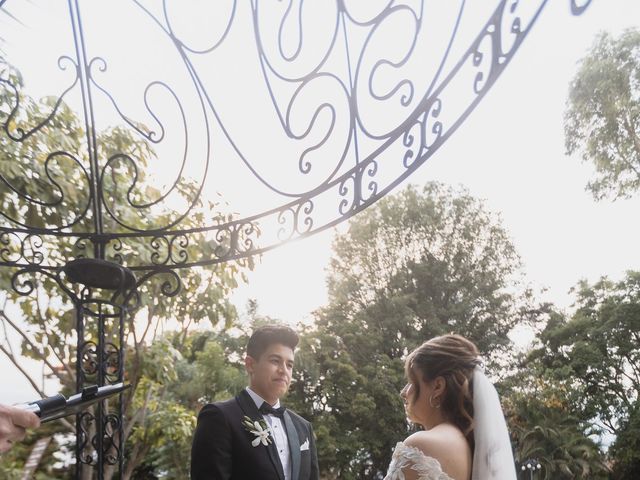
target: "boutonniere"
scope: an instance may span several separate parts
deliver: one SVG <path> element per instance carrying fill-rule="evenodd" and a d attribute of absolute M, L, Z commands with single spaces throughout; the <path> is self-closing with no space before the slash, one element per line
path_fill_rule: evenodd
<path fill-rule="evenodd" d="M 248 417 L 249 416 L 244 416 L 242 424 L 246 431 L 247 431 L 255 436 L 251 443 L 252 446 L 255 447 L 261 443 L 265 446 L 271 444 L 270 430 L 265 420 L 263 419 L 255 421 Z"/>

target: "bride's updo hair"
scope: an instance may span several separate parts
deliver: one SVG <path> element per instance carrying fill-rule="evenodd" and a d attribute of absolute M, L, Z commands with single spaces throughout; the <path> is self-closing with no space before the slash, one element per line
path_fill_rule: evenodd
<path fill-rule="evenodd" d="M 420 393 L 419 377 L 426 382 L 430 382 L 438 377 L 442 377 L 446 383 L 445 393 L 439 398 L 441 410 L 446 418 L 460 429 L 467 439 L 472 449 L 474 445 L 473 432 L 473 387 L 472 383 L 474 368 L 481 363 L 479 357 L 479 351 L 473 343 L 464 337 L 456 334 L 449 334 L 433 338 L 426 342 L 409 354 L 405 363 L 405 369 L 407 377 L 414 386 L 414 402 L 418 397 Z"/>

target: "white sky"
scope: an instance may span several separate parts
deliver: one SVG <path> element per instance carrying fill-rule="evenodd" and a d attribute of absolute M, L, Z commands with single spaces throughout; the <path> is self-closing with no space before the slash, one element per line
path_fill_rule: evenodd
<path fill-rule="evenodd" d="M 619 279 L 628 269 L 640 269 L 640 223 L 638 219 L 640 199 L 595 202 L 584 188 L 591 174 L 591 166 L 564 154 L 563 115 L 569 83 L 575 73 L 577 62 L 591 45 L 597 32 L 605 30 L 615 33 L 640 24 L 640 2 L 633 0 L 596 0 L 581 17 L 572 17 L 569 13 L 569 1 L 550 1 L 509 66 L 477 108 L 446 144 L 408 180 L 419 186 L 431 180 L 464 185 L 474 195 L 485 200 L 490 210 L 501 213 L 504 224 L 523 260 L 526 277 L 535 287 L 548 289 L 545 298 L 567 309 L 573 302 L 568 290 L 583 278 L 593 281 L 604 275 Z M 325 268 L 331 255 L 330 246 L 333 232 L 327 231 L 309 239 L 289 244 L 266 254 L 262 262 L 250 276 L 249 284 L 239 289 L 233 298 L 240 306 L 249 298 L 258 299 L 261 313 L 295 324 L 301 320 L 310 320 L 310 312 L 326 303 Z"/>
<path fill-rule="evenodd" d="M 549 2 L 538 21 L 511 63 L 485 98 L 450 140 L 410 178 L 411 183 L 421 185 L 430 180 L 463 185 L 475 195 L 486 200 L 488 208 L 499 213 L 523 260 L 526 277 L 534 286 L 548 288 L 545 298 L 564 308 L 569 308 L 572 300 L 567 291 L 582 277 L 594 281 L 603 274 L 618 279 L 629 269 L 640 269 L 640 230 L 637 213 L 640 206 L 640 195 L 633 200 L 595 203 L 583 187 L 591 175 L 591 167 L 565 155 L 562 120 L 568 85 L 575 72 L 576 61 L 584 55 L 598 31 L 605 30 L 615 33 L 640 23 L 640 3 L 636 0 L 595 0 L 582 17 L 572 17 L 569 12 L 569 0 L 554 0 Z M 295 324 L 300 321 L 309 321 L 311 312 L 326 302 L 325 269 L 331 254 L 330 245 L 333 234 L 331 230 L 300 241 L 293 242 L 265 254 L 262 262 L 249 276 L 249 284 L 239 288 L 232 298 L 242 308 L 249 297 L 257 299 L 261 313 Z M 0 402 L 9 403 L 30 400 L 34 395 L 29 386 L 3 357 L 0 361 L 3 377 Z"/>

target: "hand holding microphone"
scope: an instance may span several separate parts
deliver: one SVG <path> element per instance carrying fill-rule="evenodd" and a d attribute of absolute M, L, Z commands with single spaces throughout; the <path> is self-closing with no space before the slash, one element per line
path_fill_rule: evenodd
<path fill-rule="evenodd" d="M 18 407 L 4 405 L 0 405 L 0 454 L 8 451 L 12 446 L 13 442 L 22 440 L 26 433 L 26 428 L 37 428 L 40 424 L 40 418 L 35 414 Z"/>
<path fill-rule="evenodd" d="M 121 382 L 100 387 L 94 385 L 83 388 L 82 391 L 67 398 L 63 394 L 58 394 L 28 403 L 15 406 L 0 405 L 0 452 L 7 452 L 12 446 L 13 442 L 23 440 L 27 428 L 37 428 L 41 422 L 48 422 L 66 416 L 78 413 L 96 402 L 105 401 L 110 397 L 121 393 L 131 386 Z"/>

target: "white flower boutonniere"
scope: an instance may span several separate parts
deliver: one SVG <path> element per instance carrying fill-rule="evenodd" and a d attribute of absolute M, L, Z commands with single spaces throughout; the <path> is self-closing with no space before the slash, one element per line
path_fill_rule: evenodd
<path fill-rule="evenodd" d="M 249 432 L 255 436 L 251 443 L 254 448 L 260 444 L 266 446 L 271 444 L 270 429 L 264 419 L 258 421 L 254 421 L 250 418 L 248 416 L 244 416 L 242 423 L 243 427 Z"/>

